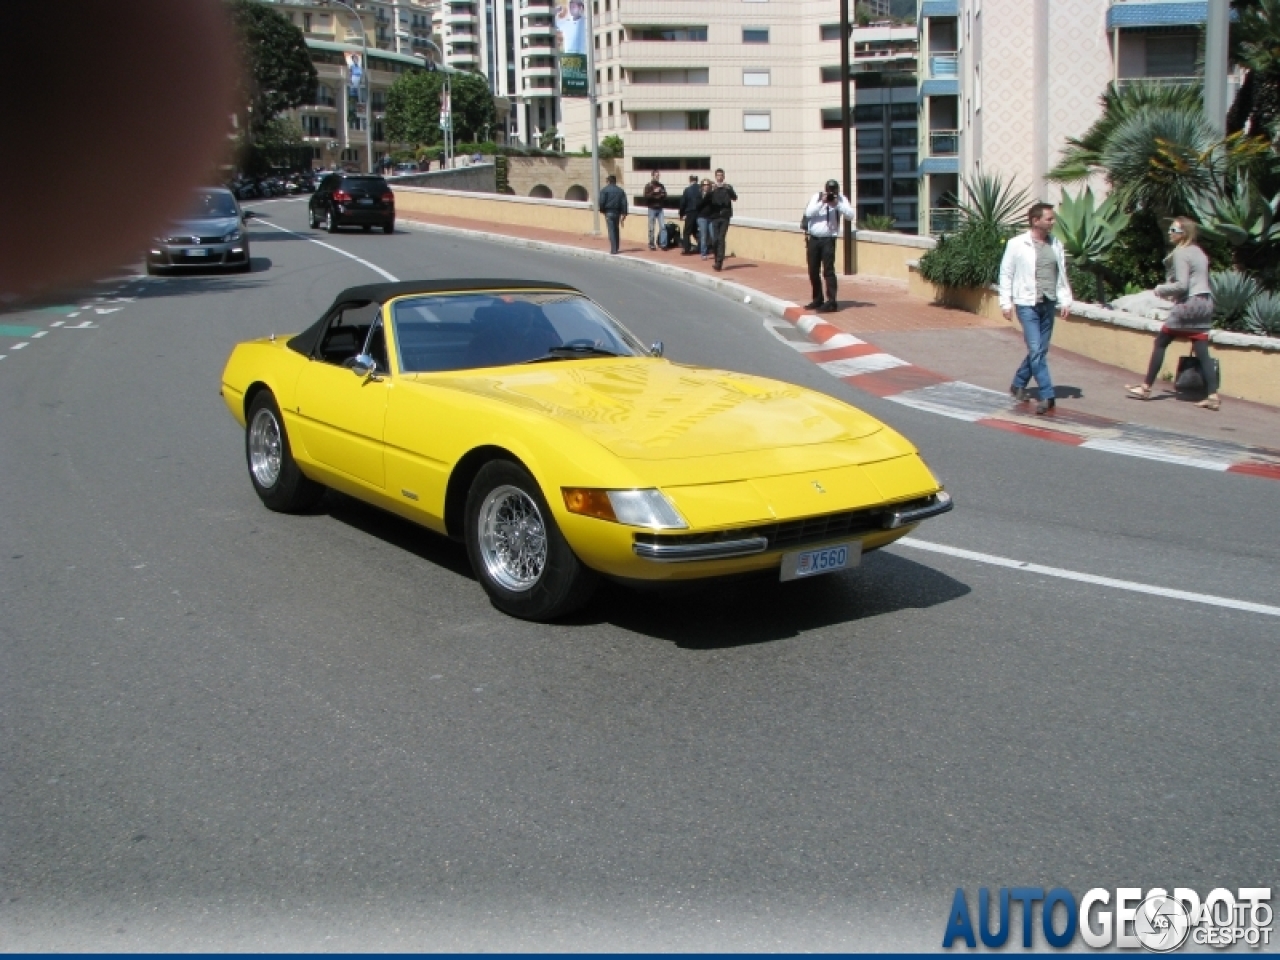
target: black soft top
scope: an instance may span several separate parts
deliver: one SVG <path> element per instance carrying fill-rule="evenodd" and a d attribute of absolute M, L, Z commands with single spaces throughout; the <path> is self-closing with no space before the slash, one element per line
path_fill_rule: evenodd
<path fill-rule="evenodd" d="M 289 348 L 305 355 L 311 355 L 323 334 L 329 316 L 335 308 L 341 305 L 383 304 L 398 297 L 453 292 L 517 290 L 543 290 L 581 293 L 576 288 L 559 282 L 515 279 L 454 279 L 390 282 L 365 285 L 348 288 L 339 293 L 331 305 L 317 322 L 288 341 Z"/>

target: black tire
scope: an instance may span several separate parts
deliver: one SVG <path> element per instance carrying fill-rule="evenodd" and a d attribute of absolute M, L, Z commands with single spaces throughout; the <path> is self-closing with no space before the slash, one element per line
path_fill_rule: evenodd
<path fill-rule="evenodd" d="M 336 219 L 331 208 L 326 211 L 324 219 L 324 229 L 331 234 L 337 232 L 338 226 Z"/>
<path fill-rule="evenodd" d="M 508 615 L 531 621 L 548 621 L 565 615 L 579 608 L 589 600 L 598 582 L 598 575 L 583 565 L 566 542 L 534 478 L 520 466 L 507 460 L 496 460 L 481 468 L 468 493 L 465 515 L 465 541 L 473 570 L 495 607 Z M 537 571 L 527 576 L 527 586 L 503 580 L 511 571 L 496 554 L 501 552 L 483 531 L 494 529 L 492 518 L 508 502 L 523 506 L 532 526 L 521 525 L 518 538 L 527 532 L 541 533 L 544 545 Z M 486 557 L 495 559 L 492 567 Z"/>
<path fill-rule="evenodd" d="M 313 507 L 324 493 L 325 487 L 303 475 L 292 455 L 282 416 L 271 392 L 264 389 L 255 396 L 248 410 L 245 443 L 246 462 L 254 489 L 266 507 L 276 512 L 297 513 Z M 270 468 L 269 461 L 273 452 L 276 462 L 274 472 Z M 255 457 L 259 467 L 267 468 L 255 471 Z"/>
<path fill-rule="evenodd" d="M 317 216 L 314 207 L 309 205 L 308 212 L 309 225 L 311 229 L 318 229 L 320 226 L 320 220 Z"/>
<path fill-rule="evenodd" d="M 362 232 L 368 233 L 372 231 L 372 225 L 366 224 L 362 226 Z"/>
<path fill-rule="evenodd" d="M 146 264 L 146 271 L 148 275 L 159 275 L 163 272 L 159 266 L 155 265 L 148 261 Z"/>
<path fill-rule="evenodd" d="M 383 225 L 383 232 L 386 234 L 394 234 L 394 221 L 389 221 Z"/>

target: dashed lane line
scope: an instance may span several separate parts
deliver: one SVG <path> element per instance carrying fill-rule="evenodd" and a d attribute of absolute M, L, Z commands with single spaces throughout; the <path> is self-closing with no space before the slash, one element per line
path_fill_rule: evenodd
<path fill-rule="evenodd" d="M 398 278 L 389 272 L 366 260 L 339 248 L 316 239 L 265 221 L 255 221 L 262 225 L 297 237 L 325 248 L 357 262 L 377 273 L 388 281 L 397 282 Z"/>
<path fill-rule="evenodd" d="M 1037 564 L 964 549 L 906 536 L 896 543 L 903 546 L 1029 573 L 1064 579 L 1110 588 L 1272 616 L 1280 617 L 1280 607 L 1229 598 L 1174 589 Z"/>

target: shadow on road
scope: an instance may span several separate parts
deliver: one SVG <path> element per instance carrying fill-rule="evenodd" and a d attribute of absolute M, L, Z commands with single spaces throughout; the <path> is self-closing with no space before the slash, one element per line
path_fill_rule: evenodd
<path fill-rule="evenodd" d="M 923 609 L 957 599 L 971 592 L 968 586 L 932 568 L 897 555 L 878 551 L 864 558 L 858 570 L 785 584 L 778 581 L 776 571 L 728 582 L 639 590 L 605 581 L 587 607 L 560 622 L 566 629 L 605 623 L 692 650 L 724 649 L 781 640 L 833 625 L 864 620 L 905 609 Z M 475 581 L 464 546 L 399 517 L 330 490 L 317 511 L 466 579 Z"/>

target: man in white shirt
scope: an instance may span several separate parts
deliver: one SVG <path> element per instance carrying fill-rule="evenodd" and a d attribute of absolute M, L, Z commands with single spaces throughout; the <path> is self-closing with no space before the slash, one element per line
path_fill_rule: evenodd
<path fill-rule="evenodd" d="M 998 296 L 1003 315 L 1011 320 L 1015 312 L 1022 328 L 1028 353 L 1015 374 L 1010 388 L 1011 396 L 1020 401 L 1028 399 L 1027 386 L 1033 376 L 1038 384 L 1040 401 L 1035 411 L 1037 415 L 1045 415 L 1055 408 L 1055 394 L 1047 362 L 1047 358 L 1056 312 L 1064 318 L 1068 315 L 1072 301 L 1062 244 L 1052 234 L 1056 217 L 1051 204 L 1036 203 L 1028 211 L 1029 231 L 1009 239 L 1006 245 L 999 273 Z"/>
<path fill-rule="evenodd" d="M 837 301 L 837 280 L 834 266 L 836 241 L 840 234 L 840 215 L 852 220 L 856 213 L 840 191 L 840 184 L 833 178 L 826 182 L 824 189 L 813 196 L 806 206 L 801 222 L 806 234 L 806 253 L 809 278 L 811 283 L 813 299 L 805 308 L 825 313 L 835 312 L 839 309 Z M 825 279 L 826 295 L 824 301 L 822 279 Z"/>

